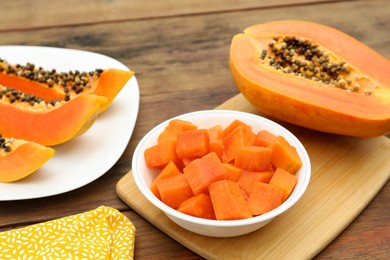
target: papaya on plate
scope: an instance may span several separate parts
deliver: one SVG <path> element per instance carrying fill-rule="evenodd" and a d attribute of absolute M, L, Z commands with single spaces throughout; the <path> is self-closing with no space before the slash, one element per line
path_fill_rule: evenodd
<path fill-rule="evenodd" d="M 83 133 L 89 129 L 94 122 L 100 109 L 106 102 L 108 98 L 91 94 L 81 94 L 68 101 L 57 101 L 47 102 L 33 95 L 26 94 L 11 88 L 0 86 L 0 132 L 6 137 L 12 137 L 38 143 L 45 146 L 51 146 L 63 143 Z"/>
<path fill-rule="evenodd" d="M 390 61 L 372 49 L 350 36 L 336 29 L 323 25 L 305 21 L 286 20 L 265 23 L 251 26 L 233 37 L 230 50 L 230 66 L 234 81 L 242 95 L 261 112 L 274 118 L 308 128 L 324 132 L 357 137 L 372 137 L 384 135 L 390 132 Z"/>
<path fill-rule="evenodd" d="M 37 143 L 19 139 L 11 138 L 5 138 L 0 133 L 0 182 L 13 182 L 21 179 L 33 173 L 50 159 L 52 158 L 55 153 L 55 150 L 49 147 L 43 146 Z"/>
<path fill-rule="evenodd" d="M 107 102 L 100 108 L 99 113 L 101 113 L 108 108 L 116 96 L 134 74 L 135 72 L 118 69 L 96 69 L 92 71 L 82 71 L 74 70 L 67 72 L 60 72 L 53 69 L 45 69 L 34 64 L 28 63 L 24 65 L 20 64 L 11 64 L 4 60 L 0 60 L 0 84 L 29 94 L 33 94 L 47 101 L 57 100 L 69 100 L 80 94 L 93 94 L 107 98 Z"/>

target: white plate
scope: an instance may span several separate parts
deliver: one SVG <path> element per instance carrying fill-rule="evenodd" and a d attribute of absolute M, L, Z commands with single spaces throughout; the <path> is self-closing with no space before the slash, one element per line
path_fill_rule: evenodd
<path fill-rule="evenodd" d="M 97 179 L 109 170 L 118 160 L 126 148 L 133 131 L 137 118 L 139 106 L 139 87 L 134 75 L 124 87 L 107 110 L 99 116 L 91 128 L 84 134 L 66 143 L 53 147 L 56 151 L 55 156 L 33 174 L 21 180 L 11 183 L 0 183 L 0 201 L 5 201 L 38 198 L 64 193 L 81 187 Z M 96 53 L 67 49 L 48 47 L 24 46 L 0 46 L 0 57 L 11 63 L 22 63 L 31 62 L 46 69 L 54 68 L 58 71 L 67 71 L 77 69 L 81 71 L 89 71 L 98 68 L 114 68 L 129 70 L 124 64 L 110 57 Z"/>

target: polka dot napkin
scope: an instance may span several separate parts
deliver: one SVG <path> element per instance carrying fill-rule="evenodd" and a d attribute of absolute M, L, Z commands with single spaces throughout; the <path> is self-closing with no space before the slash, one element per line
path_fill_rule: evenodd
<path fill-rule="evenodd" d="M 91 211 L 58 219 L 21 228 L 0 233 L 0 259 L 133 259 L 135 236 L 136 231 L 134 226 L 128 218 L 114 208 L 102 206 Z"/>

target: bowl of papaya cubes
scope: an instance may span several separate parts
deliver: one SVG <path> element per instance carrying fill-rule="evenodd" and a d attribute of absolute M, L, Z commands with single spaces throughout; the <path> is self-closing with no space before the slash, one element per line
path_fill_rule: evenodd
<path fill-rule="evenodd" d="M 181 115 L 162 122 L 151 130 L 141 139 L 134 152 L 132 162 L 132 172 L 136 185 L 144 197 L 175 223 L 186 230 L 205 236 L 218 237 L 232 237 L 254 232 L 282 214 L 288 214 L 287 210 L 299 201 L 309 184 L 311 173 L 311 165 L 307 151 L 297 137 L 278 123 L 255 114 L 231 110 L 202 110 Z"/>

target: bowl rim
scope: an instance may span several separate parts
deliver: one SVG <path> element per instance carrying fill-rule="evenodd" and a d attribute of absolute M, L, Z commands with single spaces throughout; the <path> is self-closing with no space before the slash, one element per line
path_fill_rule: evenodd
<path fill-rule="evenodd" d="M 309 156 L 305 148 L 298 138 L 283 126 L 269 119 L 259 115 L 251 113 L 233 110 L 212 109 L 214 110 L 203 110 L 186 113 L 168 119 L 153 127 L 139 142 L 133 154 L 132 163 L 132 174 L 137 187 L 150 203 L 165 213 L 178 219 L 196 224 L 219 227 L 231 227 L 252 225 L 272 219 L 286 211 L 296 203 L 300 199 L 307 189 L 311 176 L 311 165 Z M 253 120 L 259 120 L 263 123 L 276 128 L 293 140 L 294 146 L 300 155 L 302 161 L 304 162 L 300 170 L 303 174 L 302 179 L 298 182 L 301 184 L 299 190 L 291 196 L 278 207 L 264 214 L 245 219 L 233 220 L 215 220 L 205 219 L 185 214 L 170 207 L 157 198 L 151 191 L 149 187 L 142 181 L 139 175 L 139 164 L 137 163 L 139 159 L 144 159 L 143 152 L 146 147 L 143 146 L 150 138 L 160 133 L 168 124 L 172 119 L 179 119 L 191 121 L 190 119 L 194 117 L 204 115 L 227 116 L 233 119 L 240 119 L 245 122 L 245 118 Z"/>

